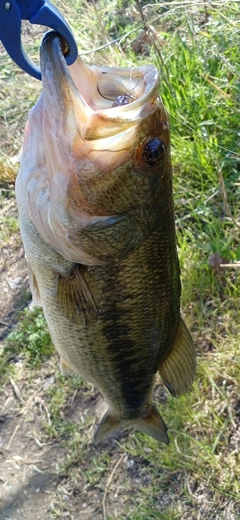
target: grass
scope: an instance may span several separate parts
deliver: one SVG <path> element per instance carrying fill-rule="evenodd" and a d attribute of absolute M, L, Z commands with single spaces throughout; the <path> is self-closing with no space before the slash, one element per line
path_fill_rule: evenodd
<path fill-rule="evenodd" d="M 21 347 L 26 359 L 26 363 L 34 367 L 38 367 L 45 359 L 53 354 L 53 349 L 51 345 L 50 335 L 46 327 L 44 316 L 42 311 L 35 307 L 34 310 L 29 311 L 28 309 L 19 314 L 17 327 L 13 331 L 9 333 L 6 341 L 5 352 L 18 353 L 20 343 Z"/>
<path fill-rule="evenodd" d="M 9 355 L 21 348 L 27 377 L 37 377 L 37 370 L 47 370 L 49 361 L 54 358 L 55 383 L 47 389 L 40 388 L 50 414 L 51 421 L 43 420 L 41 436 L 44 441 L 55 439 L 64 447 L 66 455 L 60 466 L 60 473 L 67 487 L 75 497 L 80 492 L 88 507 L 95 507 L 94 491 L 103 493 L 107 480 L 119 457 L 126 454 L 112 481 L 112 491 L 109 495 L 109 520 L 114 518 L 114 500 L 123 500 L 117 506 L 118 519 L 137 520 L 160 518 L 164 520 L 193 519 L 237 520 L 240 515 L 239 427 L 240 373 L 239 332 L 240 270 L 235 267 L 212 268 L 208 259 L 215 253 L 232 265 L 240 260 L 239 225 L 240 218 L 239 145 L 240 59 L 239 2 L 197 2 L 160 4 L 151 1 L 143 10 L 146 24 L 150 24 L 146 55 L 135 53 L 131 45 L 143 28 L 134 2 L 113 1 L 110 12 L 105 0 L 95 3 L 60 0 L 56 3 L 65 14 L 73 29 L 81 50 L 86 52 L 137 29 L 121 42 L 85 57 L 87 62 L 108 63 L 121 66 L 139 65 L 153 61 L 161 70 L 162 80 L 160 92 L 166 107 L 171 115 L 175 210 L 179 256 L 182 272 L 182 311 L 192 333 L 198 353 L 198 372 L 192 391 L 176 400 L 168 396 L 160 408 L 170 431 L 171 442 L 167 449 L 146 436 L 129 431 L 104 450 L 95 449 L 88 443 L 95 415 L 91 411 L 92 387 L 77 379 L 65 379 L 58 373 L 49 336 L 41 310 L 25 311 L 6 340 L 1 371 L 6 382 Z M 15 157 L 20 146 L 24 121 L 40 90 L 40 83 L 22 74 L 7 58 L 2 58 L 0 85 L 7 95 L 0 99 L 0 113 L 5 131 L 1 141 L 0 163 L 1 205 L 13 198 L 12 185 L 16 172 Z M 75 417 L 67 418 L 64 412 L 76 390 L 88 404 L 88 410 L 82 417 L 82 424 Z M 12 233 L 19 233 L 16 218 L 0 215 L 2 242 L 7 243 Z M 65 507 L 60 493 L 50 513 L 52 518 L 61 518 Z M 36 53 L 40 37 L 37 32 L 34 46 L 26 35 L 27 44 L 32 53 Z M 17 366 L 11 370 L 21 379 Z"/>

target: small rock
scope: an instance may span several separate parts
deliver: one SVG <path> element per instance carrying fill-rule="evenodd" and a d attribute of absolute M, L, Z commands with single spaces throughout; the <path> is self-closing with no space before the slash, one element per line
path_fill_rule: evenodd
<path fill-rule="evenodd" d="M 20 285 L 22 281 L 20 277 L 16 277 L 16 278 L 11 280 L 10 278 L 8 281 L 8 283 L 11 289 L 15 289 Z"/>
<path fill-rule="evenodd" d="M 55 379 L 54 375 L 49 376 L 51 377 L 47 377 L 43 385 L 43 388 L 46 390 L 55 383 Z"/>

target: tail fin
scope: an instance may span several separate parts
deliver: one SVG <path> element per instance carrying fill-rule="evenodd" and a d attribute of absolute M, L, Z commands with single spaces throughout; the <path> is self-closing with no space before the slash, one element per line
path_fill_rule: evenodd
<path fill-rule="evenodd" d="M 95 444 L 97 444 L 104 439 L 104 438 L 109 436 L 114 431 L 122 426 L 121 421 L 120 421 L 116 419 L 107 411 L 104 415 L 100 423 L 97 428 L 97 429 L 94 435 L 94 439 L 93 440 Z"/>
<path fill-rule="evenodd" d="M 155 405 L 153 405 L 151 412 L 146 418 L 132 421 L 132 424 L 135 429 L 152 437 L 158 441 L 169 445 L 169 439 L 167 433 L 167 427 L 163 419 L 159 413 Z"/>
<path fill-rule="evenodd" d="M 155 405 L 153 405 L 151 412 L 147 417 L 143 418 L 135 419 L 129 422 L 125 421 L 120 421 L 116 419 L 107 411 L 103 417 L 98 427 L 94 437 L 94 443 L 97 444 L 98 443 L 118 428 L 125 427 L 130 423 L 135 429 L 152 437 L 158 441 L 169 445 L 169 439 L 167 433 L 167 427 L 164 422 Z"/>
<path fill-rule="evenodd" d="M 194 380 L 196 369 L 196 355 L 192 339 L 188 330 L 182 318 L 180 320 L 178 331 L 171 351 L 164 362 L 159 368 L 160 374 L 165 385 L 173 396 L 177 397 L 186 392 Z"/>

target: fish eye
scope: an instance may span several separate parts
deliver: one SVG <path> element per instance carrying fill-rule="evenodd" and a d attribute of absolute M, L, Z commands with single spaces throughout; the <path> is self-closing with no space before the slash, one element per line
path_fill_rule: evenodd
<path fill-rule="evenodd" d="M 142 157 L 143 161 L 146 165 L 151 167 L 156 165 L 156 164 L 162 157 L 165 151 L 165 146 L 163 142 L 159 139 L 155 138 L 149 138 L 145 145 L 143 150 L 142 153 Z"/>

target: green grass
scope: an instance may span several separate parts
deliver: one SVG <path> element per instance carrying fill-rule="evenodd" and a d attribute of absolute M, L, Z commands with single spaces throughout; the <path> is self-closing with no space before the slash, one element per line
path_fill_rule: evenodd
<path fill-rule="evenodd" d="M 42 311 L 35 307 L 33 311 L 26 310 L 19 314 L 18 324 L 13 331 L 9 333 L 6 341 L 5 352 L 19 353 L 19 345 L 21 345 L 21 349 L 26 358 L 26 363 L 36 367 L 40 365 L 46 358 L 52 355 L 53 349 L 49 333 L 47 329 L 44 317 Z"/>
<path fill-rule="evenodd" d="M 65 379 L 57 371 L 55 384 L 44 393 L 52 423 L 44 422 L 42 434 L 44 440 L 55 439 L 65 447 L 67 454 L 60 467 L 60 474 L 76 492 L 81 488 L 86 502 L 91 505 L 91 490 L 103 490 L 113 466 L 113 456 L 125 453 L 128 460 L 134 461 L 133 467 L 124 465 L 125 477 L 122 494 L 128 495 L 118 519 L 136 520 L 159 519 L 164 520 L 199 519 L 198 512 L 204 520 L 215 518 L 219 520 L 228 518 L 227 505 L 231 505 L 232 520 L 239 518 L 240 475 L 239 462 L 239 445 L 240 353 L 239 348 L 240 268 L 225 268 L 218 272 L 211 269 L 209 259 L 211 254 L 218 253 L 230 263 L 240 261 L 239 227 L 235 223 L 240 221 L 240 158 L 239 151 L 240 59 L 239 2 L 216 3 L 215 8 L 207 3 L 193 3 L 184 9 L 174 4 L 168 8 L 153 2 L 143 11 L 156 32 L 155 46 L 149 44 L 149 56 L 136 55 L 130 45 L 142 29 L 132 1 L 127 9 L 122 1 L 112 2 L 111 14 L 107 1 L 101 0 L 94 5 L 90 3 L 59 0 L 56 4 L 63 10 L 72 26 L 81 51 L 89 51 L 136 28 L 138 32 L 132 33 L 121 43 L 85 57 L 87 62 L 127 66 L 153 62 L 161 69 L 162 80 L 160 92 L 166 107 L 171 115 L 175 210 L 179 256 L 182 272 L 182 312 L 192 333 L 198 354 L 198 372 L 192 391 L 176 400 L 168 396 L 165 405 L 160 405 L 162 415 L 169 427 L 171 442 L 169 447 L 161 446 L 151 439 L 131 431 L 115 442 L 114 449 L 96 450 L 89 446 L 89 434 L 95 417 L 88 412 L 81 425 L 75 420 L 67 420 L 62 411 L 78 386 L 84 395 L 93 389 L 78 379 Z M 4 119 L 7 131 L 2 143 L 0 161 L 2 165 L 4 189 L 12 190 L 9 178 L 9 160 L 5 154 L 15 156 L 22 139 L 22 128 L 29 109 L 34 103 L 40 88 L 39 83 L 26 77 L 6 60 L 1 72 L 8 101 L 0 100 L 0 114 Z M 28 373 L 42 367 L 52 354 L 52 347 L 41 310 L 27 311 L 20 316 L 18 324 L 6 340 L 3 368 L 6 377 L 10 354 L 21 350 Z M 6 242 L 10 235 L 18 232 L 17 220 L 3 216 L 3 237 Z M 59 505 L 50 513 L 53 518 L 61 518 L 64 506 L 59 497 Z M 39 37 L 29 48 L 36 54 Z M 206 507 L 202 509 L 201 496 L 206 499 Z M 20 91 L 20 100 L 15 96 Z"/>
<path fill-rule="evenodd" d="M 4 351 L 0 352 L 0 370 L 1 382 L 6 381 L 10 370 L 11 374 L 14 370 L 14 365 L 11 360 L 15 363 L 18 358 L 23 358 L 26 368 L 37 368 L 52 355 L 54 351 L 42 311 L 35 307 L 34 310 L 29 311 L 28 309 L 18 313 L 18 323 L 8 335 L 5 341 Z"/>
<path fill-rule="evenodd" d="M 7 243 L 10 239 L 11 236 L 17 232 L 19 232 L 19 223 L 17 217 L 11 217 L 5 216 L 7 217 L 2 216 L 4 217 L 0 217 L 1 235 L 1 241 Z"/>

